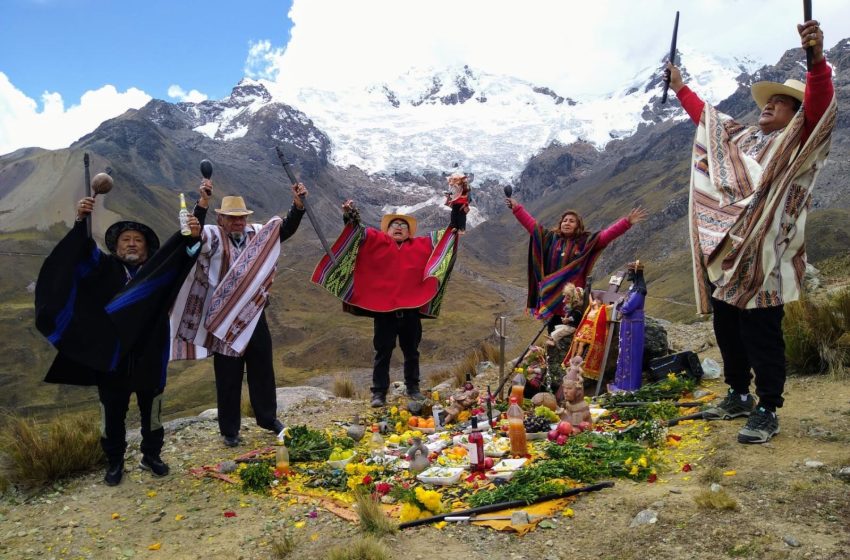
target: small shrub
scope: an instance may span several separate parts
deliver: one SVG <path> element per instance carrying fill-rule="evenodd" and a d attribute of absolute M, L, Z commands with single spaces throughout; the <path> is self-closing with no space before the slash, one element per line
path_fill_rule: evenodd
<path fill-rule="evenodd" d="M 372 537 L 367 536 L 355 540 L 344 545 L 337 546 L 329 550 L 326 560 L 390 560 L 389 549 L 379 541 Z"/>
<path fill-rule="evenodd" d="M 701 509 L 730 510 L 738 510 L 739 506 L 736 500 L 725 491 L 721 489 L 717 492 L 713 492 L 709 490 L 703 490 L 693 498 L 695 502 Z"/>
<path fill-rule="evenodd" d="M 9 483 L 18 483 L 32 486 L 48 483 L 77 473 L 90 471 L 103 466 L 105 459 L 100 443 L 99 422 L 91 414 L 76 414 L 60 416 L 41 423 L 15 414 L 8 414 L 2 419 L 3 428 L 0 432 L 0 453 L 3 457 L 1 476 Z"/>
<path fill-rule="evenodd" d="M 250 418 L 255 417 L 255 414 L 249 396 L 243 393 L 240 403 L 240 410 L 242 418 Z"/>
<path fill-rule="evenodd" d="M 263 462 L 252 463 L 239 471 L 239 475 L 242 482 L 243 490 L 264 494 L 267 493 L 274 479 L 274 471 L 269 463 Z"/>
<path fill-rule="evenodd" d="M 364 492 L 358 492 L 355 498 L 356 500 L 357 511 L 360 522 L 360 527 L 363 532 L 374 535 L 379 537 L 388 534 L 392 534 L 397 530 L 397 526 L 382 510 L 379 502 L 374 499 L 371 494 Z"/>
<path fill-rule="evenodd" d="M 355 398 L 356 390 L 353 380 L 350 375 L 336 375 L 333 382 L 332 392 L 336 397 L 345 398 Z"/>
<path fill-rule="evenodd" d="M 476 349 L 466 355 L 460 362 L 449 369 L 440 371 L 430 375 L 429 380 L 432 387 L 448 379 L 453 378 L 453 386 L 457 387 L 461 386 L 465 382 L 466 376 L 469 372 L 473 377 L 477 374 L 478 363 L 485 361 L 489 361 L 498 364 L 499 356 L 499 352 L 498 348 L 486 341 L 482 341 Z"/>
<path fill-rule="evenodd" d="M 723 470 L 715 466 L 713 466 L 706 469 L 702 470 L 698 478 L 699 478 L 700 482 L 707 484 L 716 483 L 720 483 L 723 479 Z"/>

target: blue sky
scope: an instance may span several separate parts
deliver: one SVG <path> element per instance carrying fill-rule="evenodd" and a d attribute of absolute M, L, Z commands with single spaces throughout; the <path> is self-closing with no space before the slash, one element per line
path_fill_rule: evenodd
<path fill-rule="evenodd" d="M 66 147 L 105 121 L 157 98 L 174 102 L 224 98 L 244 76 L 272 81 L 284 99 L 298 99 L 297 91 L 316 89 L 337 93 L 348 87 L 392 81 L 415 67 L 437 69 L 466 64 L 478 71 L 519 78 L 577 99 L 608 94 L 621 88 L 639 73 L 658 66 L 668 47 L 675 10 L 682 10 L 679 39 L 680 51 L 708 55 L 735 64 L 731 57 L 746 57 L 763 64 L 774 64 L 786 50 L 800 46 L 794 26 L 803 19 L 800 0 L 596 0 L 587 3 L 576 0 L 215 0 L 0 0 L 0 155 L 31 145 L 54 150 Z M 828 48 L 850 35 L 850 0 L 817 0 L 814 17 L 822 22 Z"/>
<path fill-rule="evenodd" d="M 157 98 L 169 100 L 168 87 L 178 85 L 188 91 L 194 88 L 214 99 L 224 97 L 243 76 L 247 52 L 251 44 L 261 40 L 268 40 L 278 48 L 288 43 L 291 23 L 287 16 L 292 1 L 280 0 L 1 0 L 0 34 L 1 70 L 27 96 L 36 99 L 45 91 L 58 91 L 68 103 L 77 103 L 85 91 L 109 84 L 122 91 L 134 86 Z"/>

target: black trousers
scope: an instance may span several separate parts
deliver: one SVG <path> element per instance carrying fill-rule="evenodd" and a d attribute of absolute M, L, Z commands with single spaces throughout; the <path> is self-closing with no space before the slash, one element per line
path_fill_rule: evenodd
<path fill-rule="evenodd" d="M 243 375 L 247 371 L 247 378 L 250 400 L 258 426 L 267 429 L 273 429 L 277 414 L 276 391 L 271 336 L 265 316 L 263 312 L 243 355 L 236 357 L 214 354 L 214 368 L 216 385 L 219 429 L 223 436 L 236 437 L 239 433 L 241 421 L 241 394 Z"/>
<path fill-rule="evenodd" d="M 386 394 L 389 387 L 389 376 L 390 362 L 397 338 L 404 357 L 404 376 L 405 384 L 408 389 L 419 389 L 419 353 L 418 349 L 422 336 L 422 329 L 421 320 L 418 309 L 407 309 L 399 311 L 377 314 L 374 318 L 374 331 L 373 342 L 375 354 L 371 389 L 373 393 Z"/>
<path fill-rule="evenodd" d="M 783 306 L 755 309 L 741 309 L 716 299 L 712 298 L 714 331 L 724 364 L 724 372 L 725 382 L 737 393 L 748 393 L 753 376 L 751 372 L 755 373 L 755 391 L 761 405 L 770 410 L 782 407 L 784 386 L 786 375 L 785 348 L 782 330 Z"/>
<path fill-rule="evenodd" d="M 101 445 L 111 466 L 122 462 L 126 449 L 126 432 L 125 421 L 131 394 L 135 391 L 140 412 L 142 441 L 140 447 L 143 454 L 152 457 L 159 457 L 164 442 L 164 431 L 161 418 L 162 402 L 162 389 L 133 390 L 129 375 L 115 374 L 98 374 L 98 393 L 101 406 Z"/>

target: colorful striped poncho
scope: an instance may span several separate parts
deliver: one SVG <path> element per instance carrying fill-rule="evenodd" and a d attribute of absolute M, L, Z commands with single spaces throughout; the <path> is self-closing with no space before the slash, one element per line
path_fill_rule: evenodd
<path fill-rule="evenodd" d="M 326 254 L 315 268 L 312 280 L 343 301 L 345 311 L 362 316 L 405 309 L 419 309 L 420 315 L 427 318 L 434 318 L 438 316 L 446 287 L 456 258 L 458 233 L 453 229 L 440 230 L 425 236 L 412 238 L 399 245 L 387 234 L 378 230 L 351 223 L 346 225 L 331 249 L 337 262 L 334 264 Z"/>

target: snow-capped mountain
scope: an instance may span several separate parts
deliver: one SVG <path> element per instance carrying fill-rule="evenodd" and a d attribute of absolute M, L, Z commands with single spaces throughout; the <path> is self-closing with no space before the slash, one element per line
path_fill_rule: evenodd
<path fill-rule="evenodd" d="M 679 109 L 672 103 L 659 112 L 660 70 L 647 67 L 625 82 L 621 89 L 601 98 L 573 100 L 567 92 L 559 92 L 508 76 L 488 74 L 464 67 L 413 69 L 393 80 L 365 87 L 334 91 L 309 89 L 290 92 L 272 82 L 243 80 L 228 100 L 179 105 L 202 122 L 193 129 L 217 140 L 226 141 L 246 135 L 248 117 L 269 103 L 280 102 L 299 110 L 330 138 L 329 162 L 343 168 L 354 166 L 370 174 L 392 175 L 401 172 L 424 175 L 442 173 L 458 163 L 478 177 L 504 183 L 514 182 L 532 157 L 554 142 L 565 145 L 582 140 L 602 149 L 610 140 L 632 135 L 640 125 L 658 121 L 662 115 Z M 736 79 L 742 72 L 752 72 L 759 65 L 751 60 L 718 60 L 694 53 L 682 53 L 683 68 L 689 80 L 705 99 L 715 103 L 730 95 L 739 85 Z"/>

